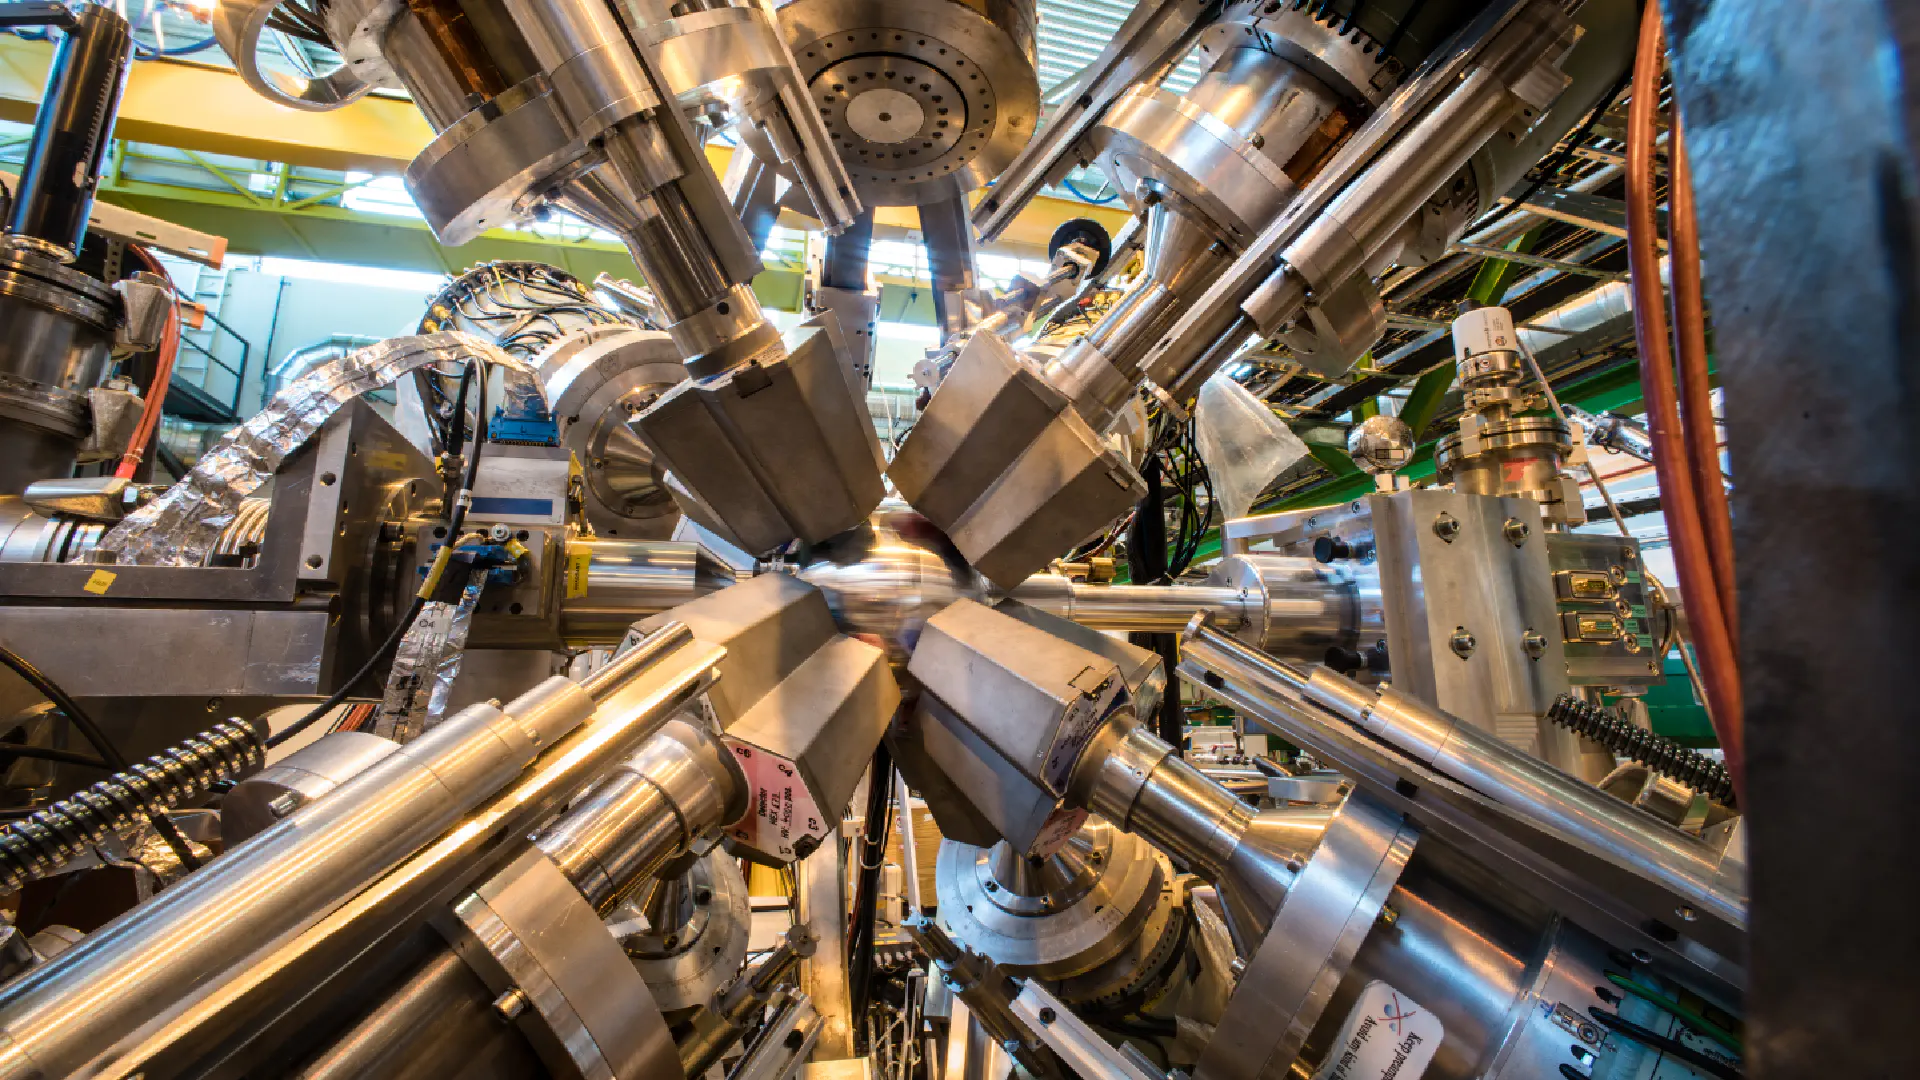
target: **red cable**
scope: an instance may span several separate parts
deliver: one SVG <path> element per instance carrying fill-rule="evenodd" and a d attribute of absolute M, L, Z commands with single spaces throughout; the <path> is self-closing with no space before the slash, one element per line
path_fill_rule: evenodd
<path fill-rule="evenodd" d="M 1708 698 L 1709 714 L 1741 804 L 1746 805 L 1741 690 L 1735 658 L 1709 555 L 1699 497 L 1689 465 L 1684 431 L 1680 425 L 1672 353 L 1655 243 L 1653 164 L 1656 130 L 1655 117 L 1663 53 L 1660 6 L 1648 3 L 1641 23 L 1629 113 L 1627 187 L 1630 278 L 1643 388 L 1661 498 L 1688 621 Z"/>
<path fill-rule="evenodd" d="M 1739 636 L 1730 509 L 1722 476 L 1711 395 L 1697 221 L 1683 124 L 1676 108 L 1671 127 L 1669 201 L 1671 228 L 1671 294 L 1678 364 L 1681 418 L 1685 429 L 1688 465 L 1700 498 L 1714 578 L 1730 640 L 1737 654 Z"/>
<path fill-rule="evenodd" d="M 129 244 L 129 250 L 135 253 L 149 270 L 165 280 L 172 300 L 169 318 L 159 349 L 154 378 L 147 389 L 147 396 L 136 429 L 113 474 L 118 478 L 133 480 L 146 450 L 157 431 L 180 341 L 181 318 L 177 291 L 165 271 L 143 246 Z"/>

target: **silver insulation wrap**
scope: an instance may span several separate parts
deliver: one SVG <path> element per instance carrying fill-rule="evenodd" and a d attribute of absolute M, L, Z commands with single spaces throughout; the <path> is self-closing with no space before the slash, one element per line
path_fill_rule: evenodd
<path fill-rule="evenodd" d="M 222 438 L 183 479 L 147 505 L 128 515 L 99 542 L 97 550 L 113 552 L 122 565 L 201 566 L 237 513 L 243 501 L 270 479 L 286 457 L 318 432 L 342 405 L 360 395 L 392 385 L 403 374 L 429 364 L 457 367 L 475 358 L 505 370 L 510 393 L 539 392 L 530 366 L 493 345 L 465 333 L 447 332 L 385 340 L 310 370 L 275 397 L 265 408 Z"/>
<path fill-rule="evenodd" d="M 438 724 L 445 717 L 453 683 L 458 676 L 473 613 L 487 578 L 486 570 L 471 571 L 457 603 L 426 602 L 396 648 L 382 702 L 371 727 L 372 733 L 405 744 Z"/>

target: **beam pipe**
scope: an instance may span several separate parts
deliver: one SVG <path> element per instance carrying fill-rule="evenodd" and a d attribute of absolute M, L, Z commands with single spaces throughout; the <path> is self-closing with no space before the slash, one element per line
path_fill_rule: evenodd
<path fill-rule="evenodd" d="M 1299 697 L 1320 707 L 1417 761 L 1489 797 L 1540 828 L 1635 871 L 1726 924 L 1745 927 L 1745 882 L 1724 870 L 1724 855 L 1625 803 L 1563 773 L 1491 735 L 1390 688 L 1378 693 L 1321 667 L 1308 676 L 1299 669 L 1260 654 L 1196 620 L 1182 640 L 1185 660 L 1254 699 Z"/>
<path fill-rule="evenodd" d="M 233 850 L 212 865 L 116 920 L 72 950 L 0 991 L 0 1077 L 9 1080 L 80 1074 L 172 1071 L 218 1045 L 272 1006 L 310 989 L 450 886 L 499 843 L 527 833 L 544 816 L 657 732 L 677 710 L 710 686 L 724 649 L 685 639 L 678 625 L 665 627 L 637 646 L 651 662 L 619 664 L 588 690 L 556 676 L 502 709 L 476 704 Z M 663 653 L 659 642 L 678 641 L 679 647 Z"/>
<path fill-rule="evenodd" d="M 603 915 L 613 908 L 623 896 L 683 851 L 701 831 L 722 825 L 746 810 L 744 778 L 710 734 L 675 720 L 536 839 L 535 844 Z M 301 1076 L 303 1080 L 345 1080 L 397 1055 L 410 1060 L 433 1046 L 446 1046 L 446 1053 L 427 1055 L 433 1064 L 451 1069 L 470 1060 L 459 1048 L 483 1049 L 490 1045 L 489 1029 L 499 1026 L 491 1014 L 462 1007 L 474 998 L 477 979 L 449 946 L 436 951 L 396 993 L 333 1043 Z M 447 1023 L 422 1031 L 422 1017 L 447 1016 Z"/>
<path fill-rule="evenodd" d="M 1011 592 L 1011 598 L 1092 629 L 1158 633 L 1180 633 L 1196 612 L 1206 612 L 1234 631 L 1248 622 L 1247 600 L 1239 589 L 1222 586 L 1087 585 L 1049 573 L 1028 578 Z"/>

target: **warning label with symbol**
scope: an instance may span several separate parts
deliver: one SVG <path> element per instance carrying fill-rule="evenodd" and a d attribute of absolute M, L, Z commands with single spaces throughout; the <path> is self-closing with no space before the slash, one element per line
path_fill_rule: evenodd
<path fill-rule="evenodd" d="M 1316 1072 L 1313 1080 L 1418 1080 L 1428 1066 L 1445 1035 L 1444 1027 L 1436 1016 L 1387 983 L 1374 980 L 1363 989 L 1320 1068 Z"/>
<path fill-rule="evenodd" d="M 751 805 L 747 814 L 727 829 L 734 841 L 772 859 L 785 862 L 802 857 L 816 848 L 827 833 L 827 823 L 791 761 L 744 742 L 722 737 L 747 779 Z"/>

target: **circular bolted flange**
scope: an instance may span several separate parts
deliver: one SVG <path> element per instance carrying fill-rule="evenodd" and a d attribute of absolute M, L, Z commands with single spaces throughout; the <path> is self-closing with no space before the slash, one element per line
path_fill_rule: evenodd
<path fill-rule="evenodd" d="M 286 0 L 224 0 L 213 8 L 212 28 L 219 44 L 233 61 L 238 74 L 248 87 L 276 104 L 303 111 L 329 111 L 348 105 L 368 92 L 374 84 L 362 79 L 356 67 L 345 63 L 327 74 L 302 77 L 261 67 L 259 60 L 260 42 L 269 20 Z"/>

